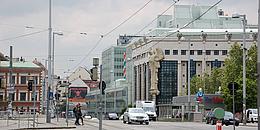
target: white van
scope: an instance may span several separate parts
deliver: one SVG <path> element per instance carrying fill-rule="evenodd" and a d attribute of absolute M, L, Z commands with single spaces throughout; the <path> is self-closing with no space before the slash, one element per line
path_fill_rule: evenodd
<path fill-rule="evenodd" d="M 255 123 L 253 122 L 258 122 L 258 113 L 257 109 L 247 109 L 246 112 L 247 121 L 250 122 Z"/>

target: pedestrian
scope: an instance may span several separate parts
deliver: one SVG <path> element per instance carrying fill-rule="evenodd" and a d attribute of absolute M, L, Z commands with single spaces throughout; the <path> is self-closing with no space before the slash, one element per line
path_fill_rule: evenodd
<path fill-rule="evenodd" d="M 73 108 L 73 112 L 75 116 L 76 120 L 74 124 L 76 125 L 80 125 L 79 122 L 78 108 L 78 104 Z"/>
<path fill-rule="evenodd" d="M 78 107 L 78 115 L 80 120 L 81 118 L 81 122 L 83 126 L 84 124 L 81 110 L 81 106 L 79 102 Z"/>

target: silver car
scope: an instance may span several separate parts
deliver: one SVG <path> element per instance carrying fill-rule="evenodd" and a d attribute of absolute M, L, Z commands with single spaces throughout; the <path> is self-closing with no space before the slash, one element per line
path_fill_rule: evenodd
<path fill-rule="evenodd" d="M 144 111 L 142 108 L 128 108 L 124 114 L 123 117 L 123 123 L 124 123 L 128 122 L 126 123 L 131 124 L 133 122 L 137 122 L 141 124 L 145 123 L 147 126 L 149 123 L 149 117 Z"/>

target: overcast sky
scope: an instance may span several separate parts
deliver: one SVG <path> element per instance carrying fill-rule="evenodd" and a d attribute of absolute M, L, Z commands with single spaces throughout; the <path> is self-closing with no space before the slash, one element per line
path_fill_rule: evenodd
<path fill-rule="evenodd" d="M 68 70 L 74 68 L 99 40 L 100 36 L 108 32 L 127 18 L 149 1 L 150 0 L 53 0 L 53 13 L 52 26 L 54 31 L 62 31 L 65 36 L 55 36 L 55 73 L 64 76 Z M 44 63 L 44 59 L 47 59 L 48 47 L 48 31 L 46 31 L 25 37 L 14 39 L 11 38 L 14 37 L 30 33 L 46 30 L 48 27 L 48 0 L 1 0 L 0 9 L 0 51 L 6 55 L 9 55 L 9 46 L 13 45 L 14 51 L 14 57 L 24 57 L 27 61 L 31 61 L 35 58 Z M 116 40 L 120 34 L 127 34 L 129 35 L 137 33 L 140 29 L 153 20 L 159 14 L 169 7 L 173 0 L 153 0 L 140 12 L 125 24 L 103 39 L 99 46 L 79 65 L 91 68 L 93 57 L 100 57 L 103 50 L 110 47 L 112 45 L 116 45 Z M 257 24 L 257 10 L 258 0 L 224 0 L 217 6 L 224 10 L 226 14 L 239 13 L 247 15 L 249 25 L 250 24 Z M 209 5 L 214 4 L 218 0 L 181 0 L 176 4 L 186 4 Z M 154 24 L 146 29 L 147 30 L 153 28 L 155 24 Z M 88 35 L 80 35 L 81 32 L 86 32 Z M 166 13 L 167 14 L 172 14 L 172 9 Z M 26 28 L 26 26 L 34 27 L 32 28 Z"/>

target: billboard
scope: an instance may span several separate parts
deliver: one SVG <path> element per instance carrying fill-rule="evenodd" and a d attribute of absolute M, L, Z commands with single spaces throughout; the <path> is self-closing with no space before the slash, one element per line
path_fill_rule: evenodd
<path fill-rule="evenodd" d="M 85 102 L 85 97 L 87 94 L 87 87 L 70 87 L 69 90 L 69 101 L 72 102 Z"/>

